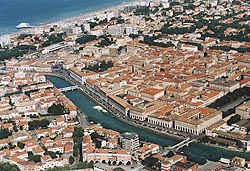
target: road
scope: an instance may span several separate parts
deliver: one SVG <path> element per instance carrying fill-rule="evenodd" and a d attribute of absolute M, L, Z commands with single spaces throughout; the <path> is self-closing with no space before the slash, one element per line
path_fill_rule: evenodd
<path fill-rule="evenodd" d="M 78 109 L 78 116 L 80 123 L 82 127 L 86 127 L 87 126 L 91 124 L 88 122 L 86 114 L 82 112 L 82 111 Z"/>

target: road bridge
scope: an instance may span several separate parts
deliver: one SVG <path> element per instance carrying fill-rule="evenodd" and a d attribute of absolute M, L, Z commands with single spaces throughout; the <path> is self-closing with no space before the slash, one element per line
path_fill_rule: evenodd
<path fill-rule="evenodd" d="M 188 138 L 184 140 L 173 146 L 170 146 L 166 148 L 169 150 L 176 151 L 185 146 L 187 146 L 192 142 L 195 140 L 193 139 Z"/>

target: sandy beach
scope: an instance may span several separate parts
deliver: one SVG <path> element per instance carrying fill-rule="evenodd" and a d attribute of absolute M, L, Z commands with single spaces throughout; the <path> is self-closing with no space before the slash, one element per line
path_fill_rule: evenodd
<path fill-rule="evenodd" d="M 32 30 L 33 29 L 41 28 L 41 29 L 49 27 L 55 25 L 61 25 L 72 24 L 77 23 L 84 22 L 93 18 L 93 17 L 108 11 L 113 11 L 121 9 L 128 6 L 136 6 L 141 1 L 139 0 L 132 0 L 134 1 L 126 2 L 121 3 L 123 4 L 116 5 L 106 8 L 101 9 L 99 10 L 91 11 L 91 8 L 90 11 L 76 16 L 67 18 L 67 17 L 54 22 L 45 23 L 40 25 L 38 25 L 32 28 L 26 29 L 11 33 L 5 34 L 4 35 L 16 36 L 22 33 L 26 33 Z"/>

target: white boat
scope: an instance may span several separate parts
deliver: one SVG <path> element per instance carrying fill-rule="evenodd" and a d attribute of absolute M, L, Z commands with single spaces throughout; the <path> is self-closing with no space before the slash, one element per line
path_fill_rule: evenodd
<path fill-rule="evenodd" d="M 108 111 L 104 109 L 103 108 L 102 112 L 107 113 Z"/>
<path fill-rule="evenodd" d="M 16 28 L 19 29 L 25 28 L 29 28 L 34 27 L 29 25 L 31 24 L 27 23 L 21 23 L 17 25 Z"/>
<path fill-rule="evenodd" d="M 92 107 L 100 112 L 102 112 L 107 113 L 108 111 L 103 108 L 104 107 L 97 105 L 99 106 L 96 106 Z"/>
<path fill-rule="evenodd" d="M 104 109 L 100 106 L 94 106 L 93 108 L 98 110 L 99 111 L 103 110 Z"/>

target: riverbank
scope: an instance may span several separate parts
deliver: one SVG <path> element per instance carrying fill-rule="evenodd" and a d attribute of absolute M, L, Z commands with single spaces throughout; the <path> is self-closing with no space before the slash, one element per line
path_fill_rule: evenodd
<path fill-rule="evenodd" d="M 75 11 L 71 8 L 69 9 L 73 11 L 66 11 L 65 14 L 70 13 L 66 17 L 64 13 L 59 14 L 59 16 L 62 15 L 61 19 L 56 17 L 57 16 L 53 16 L 52 19 L 47 19 L 47 21 L 38 22 L 39 18 L 35 16 L 33 17 L 36 17 L 35 23 L 34 21 L 28 21 L 31 19 L 26 19 L 25 21 L 21 20 L 20 21 L 16 21 L 15 25 L 9 26 L 2 26 L 3 28 L 0 27 L 0 36 L 3 35 L 10 34 L 8 35 L 14 36 L 27 31 L 32 30 L 30 29 L 19 30 L 15 29 L 16 25 L 20 23 L 21 22 L 27 22 L 31 24 L 37 26 L 33 29 L 40 29 L 51 26 L 56 25 L 67 25 L 71 23 L 82 22 L 89 18 L 92 18 L 97 15 L 105 12 L 106 11 L 112 11 L 120 9 L 125 7 L 134 5 L 140 1 L 138 0 L 118 0 L 120 1 L 103 2 L 102 6 L 99 3 L 101 2 L 96 2 L 97 4 L 94 4 L 94 0 L 92 3 L 88 2 L 90 4 L 87 4 L 81 8 L 77 6 L 78 9 Z M 78 2 L 80 6 L 84 2 Z M 36 13 L 34 13 L 34 15 L 39 15 Z M 44 20 L 44 18 L 43 18 L 39 20 Z M 61 2 L 64 3 L 68 3 L 66 2 Z M 29 16 L 26 17 L 29 18 Z"/>
<path fill-rule="evenodd" d="M 163 136 L 156 133 L 142 128 L 137 126 L 133 126 L 122 121 L 113 116 L 111 113 L 107 113 L 99 112 L 92 108 L 99 104 L 97 103 L 83 93 L 79 90 L 75 90 L 73 91 L 69 91 L 65 93 L 68 98 L 87 115 L 89 120 L 96 123 L 100 123 L 103 127 L 121 132 L 126 132 L 128 131 L 138 133 L 142 141 L 149 141 L 160 145 L 165 147 L 174 145 L 179 142 L 167 136 Z M 181 149 L 187 157 L 191 160 L 200 164 L 204 164 L 207 160 L 211 160 L 218 161 L 218 156 L 229 159 L 235 156 L 246 158 L 248 160 L 250 160 L 250 153 L 234 151 L 230 149 L 225 149 L 218 147 L 210 146 L 205 144 L 199 143 L 192 143 L 187 146 Z M 66 87 L 69 83 L 64 80 L 57 77 L 50 77 L 49 80 L 56 86 L 64 86 Z"/>
<path fill-rule="evenodd" d="M 149 126 L 144 126 L 145 123 L 139 122 L 141 121 L 136 121 L 137 123 L 134 122 L 128 118 L 124 116 L 118 114 L 109 109 L 109 108 L 102 103 L 101 103 L 87 91 L 84 86 L 78 83 L 79 82 L 75 82 L 69 77 L 65 77 L 67 76 L 53 73 L 48 73 L 47 75 L 55 76 L 59 76 L 60 78 L 64 79 L 69 82 L 70 82 L 71 85 L 75 85 L 75 84 L 79 87 L 80 87 L 81 92 L 88 96 L 90 98 L 94 101 L 99 105 L 101 106 L 112 114 L 112 116 L 121 121 L 136 127 L 141 127 L 139 128 L 145 129 L 154 133 L 165 136 L 173 138 L 179 141 L 186 139 L 187 138 L 179 135 L 171 134 L 167 132 L 163 132 L 160 130 L 148 127 Z M 157 127 L 156 125 L 155 127 Z"/>

